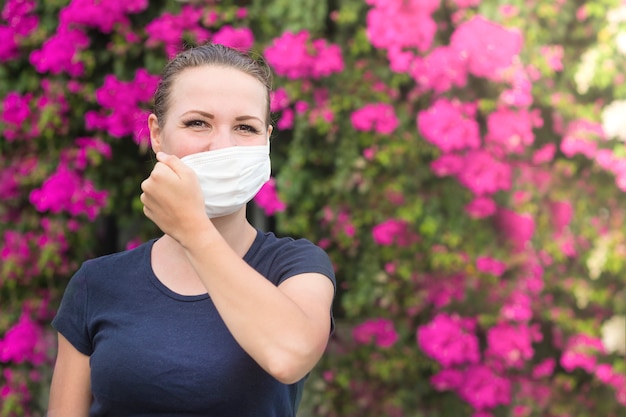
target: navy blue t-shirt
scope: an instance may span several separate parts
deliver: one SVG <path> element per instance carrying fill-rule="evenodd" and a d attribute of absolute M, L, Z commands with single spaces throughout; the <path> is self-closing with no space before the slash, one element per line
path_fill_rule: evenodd
<path fill-rule="evenodd" d="M 208 294 L 192 296 L 178 295 L 161 283 L 150 267 L 153 240 L 131 250 L 86 261 L 71 279 L 52 325 L 79 351 L 90 357 L 93 401 L 89 416 L 139 416 L 282 417 L 295 416 L 305 380 L 291 385 L 282 384 L 267 373 L 240 347 L 226 327 Z M 276 285 L 299 273 L 316 272 L 325 275 L 335 284 L 333 268 L 326 253 L 306 239 L 277 238 L 274 234 L 258 231 L 256 239 L 243 260 Z"/>

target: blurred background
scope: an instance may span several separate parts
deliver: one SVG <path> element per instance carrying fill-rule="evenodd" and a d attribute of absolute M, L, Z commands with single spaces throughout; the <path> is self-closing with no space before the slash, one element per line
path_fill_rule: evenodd
<path fill-rule="evenodd" d="M 332 417 L 609 417 L 622 415 L 626 401 L 626 220 L 626 4 L 619 0 L 278 0 L 274 1 L 5 0 L 0 7 L 0 417 L 44 415 L 57 340 L 50 324 L 69 278 L 85 259 L 133 247 L 160 234 L 142 212 L 139 186 L 153 166 L 146 121 L 160 72 L 167 59 L 185 46 L 215 41 L 260 55 L 274 71 L 272 159 L 273 175 L 248 208 L 256 227 L 313 241 L 327 251 L 336 269 L 338 288 L 334 309 L 337 325 L 327 352 L 307 381 L 300 415 Z"/>

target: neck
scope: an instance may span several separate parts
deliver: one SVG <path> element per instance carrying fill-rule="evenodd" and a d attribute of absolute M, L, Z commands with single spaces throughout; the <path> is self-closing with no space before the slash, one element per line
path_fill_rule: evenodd
<path fill-rule="evenodd" d="M 211 219 L 212 223 L 231 248 L 242 258 L 246 254 L 256 237 L 256 230 L 247 220 L 245 216 L 245 207 L 237 212 L 227 216 Z M 166 234 L 162 238 L 166 244 L 179 247 L 180 245 L 177 240 Z"/>

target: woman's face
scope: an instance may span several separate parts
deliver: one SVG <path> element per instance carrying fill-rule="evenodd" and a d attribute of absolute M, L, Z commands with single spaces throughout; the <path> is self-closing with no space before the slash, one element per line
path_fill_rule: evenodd
<path fill-rule="evenodd" d="M 177 76 L 172 85 L 166 119 L 159 125 L 155 114 L 149 116 L 149 125 L 152 147 L 155 152 L 161 151 L 181 157 L 195 153 L 214 150 L 232 146 L 266 145 L 273 127 L 267 128 L 265 117 L 267 100 L 265 87 L 256 78 L 234 68 L 211 65 L 205 65 L 186 69 Z"/>

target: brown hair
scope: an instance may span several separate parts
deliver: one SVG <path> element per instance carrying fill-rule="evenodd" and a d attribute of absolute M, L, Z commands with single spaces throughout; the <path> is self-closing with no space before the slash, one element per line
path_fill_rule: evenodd
<path fill-rule="evenodd" d="M 154 96 L 154 113 L 157 118 L 159 125 L 163 126 L 169 106 L 169 100 L 173 83 L 178 75 L 186 69 L 206 65 L 214 65 L 233 68 L 241 71 L 257 79 L 265 87 L 267 95 L 266 124 L 270 125 L 270 94 L 272 86 L 272 76 L 271 71 L 261 58 L 255 59 L 250 55 L 220 44 L 209 43 L 185 50 L 176 55 L 165 67 L 161 75 L 161 79 Z"/>

